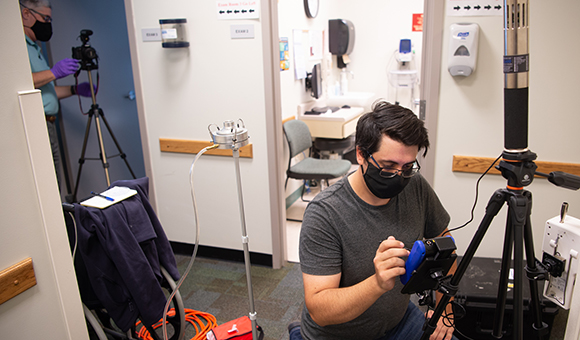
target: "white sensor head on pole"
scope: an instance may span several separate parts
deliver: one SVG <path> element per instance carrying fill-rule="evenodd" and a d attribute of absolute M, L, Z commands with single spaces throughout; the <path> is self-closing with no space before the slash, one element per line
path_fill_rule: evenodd
<path fill-rule="evenodd" d="M 219 144 L 218 149 L 231 149 L 236 150 L 244 146 L 249 144 L 249 139 L 248 132 L 244 125 L 243 121 L 240 118 L 237 125 L 233 120 L 228 120 L 223 123 L 223 127 L 220 129 L 216 124 L 210 124 L 208 128 L 214 144 Z M 218 129 L 215 131 L 211 131 L 210 126 L 215 125 Z"/>

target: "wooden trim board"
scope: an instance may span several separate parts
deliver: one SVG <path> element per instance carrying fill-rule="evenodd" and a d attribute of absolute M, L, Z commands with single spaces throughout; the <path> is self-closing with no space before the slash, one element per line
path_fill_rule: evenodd
<path fill-rule="evenodd" d="M 292 117 L 288 117 L 282 121 L 282 124 L 286 123 L 288 121 L 297 119 L 294 117 L 296 116 L 290 116 Z"/>
<path fill-rule="evenodd" d="M 196 154 L 206 147 L 213 145 L 213 142 L 204 141 L 186 140 L 163 138 L 159 138 L 161 152 L 189 153 Z M 233 151 L 226 149 L 213 149 L 205 152 L 204 155 L 233 156 Z M 239 157 L 253 158 L 253 148 L 251 143 L 245 146 L 244 146 L 239 149 Z"/>
<path fill-rule="evenodd" d="M 484 173 L 485 171 L 495 159 L 495 158 L 469 156 L 462 156 L 454 155 L 453 158 L 452 172 Z M 538 167 L 536 171 L 548 174 L 554 171 L 561 171 L 575 175 L 580 176 L 580 164 L 554 162 L 538 161 L 534 161 Z M 490 169 L 489 174 L 495 174 L 500 175 L 501 173 L 494 168 Z M 494 166 L 498 164 L 499 160 L 498 161 Z"/>
<path fill-rule="evenodd" d="M 36 285 L 36 280 L 31 257 L 24 260 L 4 270 L 0 271 L 0 305 L 21 293 Z"/>

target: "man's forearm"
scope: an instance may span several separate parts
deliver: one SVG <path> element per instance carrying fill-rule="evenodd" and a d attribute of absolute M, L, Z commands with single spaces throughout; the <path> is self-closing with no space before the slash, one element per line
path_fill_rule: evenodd
<path fill-rule="evenodd" d="M 344 323 L 352 320 L 359 316 L 371 306 L 384 292 L 376 282 L 375 274 L 361 282 L 353 286 L 349 287 L 327 289 L 317 293 L 312 296 L 312 301 L 307 302 L 308 311 L 313 319 L 318 325 L 323 326 Z"/>
<path fill-rule="evenodd" d="M 66 98 L 71 96 L 72 95 L 71 86 L 55 86 L 55 90 L 57 94 L 57 98 L 60 99 Z"/>
<path fill-rule="evenodd" d="M 45 85 L 54 80 L 55 80 L 55 77 L 53 73 L 49 70 L 44 70 L 46 71 L 43 71 L 32 73 L 33 80 L 34 86 L 35 88 L 39 88 Z"/>

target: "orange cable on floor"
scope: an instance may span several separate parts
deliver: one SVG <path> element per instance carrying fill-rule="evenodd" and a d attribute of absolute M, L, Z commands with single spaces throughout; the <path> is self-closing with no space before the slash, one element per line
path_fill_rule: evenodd
<path fill-rule="evenodd" d="M 212 329 L 217 326 L 217 321 L 215 317 L 211 314 L 190 309 L 184 309 L 185 315 L 185 321 L 193 325 L 196 331 L 196 335 L 190 340 L 206 340 L 206 334 Z M 137 335 L 140 339 L 147 340 L 153 340 L 146 328 L 142 326 Z M 160 321 L 152 326 L 153 329 L 156 329 L 162 326 L 162 318 Z M 173 308 L 168 312 L 167 316 L 171 317 L 175 315 L 175 309 Z M 142 321 L 138 321 L 135 326 L 138 326 Z"/>

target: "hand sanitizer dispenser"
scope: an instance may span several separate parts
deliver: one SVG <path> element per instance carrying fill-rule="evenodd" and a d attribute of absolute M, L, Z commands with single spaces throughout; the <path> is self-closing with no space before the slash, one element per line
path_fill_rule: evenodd
<path fill-rule="evenodd" d="M 448 69 L 452 76 L 468 76 L 474 72 L 476 68 L 479 32 L 479 26 L 475 23 L 459 23 L 451 25 L 450 32 L 451 36 L 449 44 Z"/>

